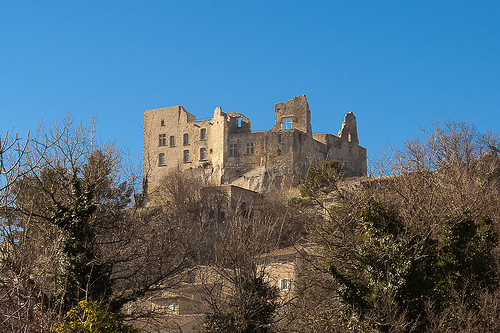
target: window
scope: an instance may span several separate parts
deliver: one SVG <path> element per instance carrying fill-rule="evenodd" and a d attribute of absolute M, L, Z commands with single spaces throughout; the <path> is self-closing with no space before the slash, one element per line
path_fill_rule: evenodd
<path fill-rule="evenodd" d="M 352 133 L 348 132 L 348 142 L 351 142 L 351 134 Z"/>
<path fill-rule="evenodd" d="M 282 129 L 292 129 L 292 118 L 282 118 Z"/>
<path fill-rule="evenodd" d="M 247 143 L 246 148 L 246 154 L 253 154 L 254 152 L 254 144 L 252 143 Z"/>
<path fill-rule="evenodd" d="M 200 148 L 200 160 L 206 160 L 206 148 Z"/>
<path fill-rule="evenodd" d="M 278 143 L 281 143 L 282 141 L 282 135 L 280 134 L 278 134 Z"/>
<path fill-rule="evenodd" d="M 159 146 L 165 146 L 166 144 L 166 134 L 159 134 Z"/>
<path fill-rule="evenodd" d="M 289 279 L 283 279 L 278 281 L 278 288 L 281 290 L 289 290 L 291 287 L 291 280 Z"/>
<path fill-rule="evenodd" d="M 189 145 L 189 134 L 185 133 L 183 136 L 183 144 L 184 146 Z"/>
<path fill-rule="evenodd" d="M 204 128 L 203 127 L 200 131 L 200 140 L 206 140 L 206 129 Z"/>
<path fill-rule="evenodd" d="M 281 150 L 278 149 L 277 151 L 277 155 L 280 156 L 281 156 L 282 153 Z"/>
<path fill-rule="evenodd" d="M 175 145 L 175 138 L 174 136 L 170 136 L 170 147 L 174 147 Z"/>
<path fill-rule="evenodd" d="M 161 126 L 165 126 L 165 124 L 164 120 L 161 120 Z"/>
<path fill-rule="evenodd" d="M 167 165 L 165 163 L 165 155 L 164 153 L 160 153 L 158 159 L 158 164 L 159 166 L 163 166 Z"/>
<path fill-rule="evenodd" d="M 238 117 L 238 127 L 241 127 L 242 123 L 241 121 L 241 117 Z"/>
<path fill-rule="evenodd" d="M 183 155 L 183 161 L 184 163 L 188 163 L 189 161 L 189 150 L 184 150 Z"/>
<path fill-rule="evenodd" d="M 209 151 L 211 155 L 213 153 L 213 149 L 211 149 Z"/>
<path fill-rule="evenodd" d="M 170 312 L 171 311 L 175 311 L 175 306 L 176 306 L 175 302 L 170 302 L 168 306 Z"/>
<path fill-rule="evenodd" d="M 236 156 L 237 154 L 237 144 L 231 144 L 229 150 L 229 155 L 232 156 Z"/>

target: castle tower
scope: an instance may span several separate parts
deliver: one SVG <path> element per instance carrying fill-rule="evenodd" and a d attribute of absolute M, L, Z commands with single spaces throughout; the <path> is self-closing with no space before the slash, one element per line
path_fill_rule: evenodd
<path fill-rule="evenodd" d="M 286 103 L 279 103 L 275 104 L 275 125 L 271 129 L 271 131 L 276 131 L 293 129 L 297 129 L 309 135 L 312 135 L 311 122 L 311 114 L 307 100 L 306 95 L 295 96 L 292 100 L 288 100 Z"/>

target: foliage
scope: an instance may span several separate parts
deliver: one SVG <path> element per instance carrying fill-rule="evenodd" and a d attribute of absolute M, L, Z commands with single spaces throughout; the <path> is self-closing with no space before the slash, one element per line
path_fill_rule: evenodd
<path fill-rule="evenodd" d="M 100 254 L 96 244 L 96 233 L 92 215 L 97 208 L 93 200 L 93 192 L 82 193 L 80 181 L 74 174 L 71 181 L 74 199 L 69 208 L 57 202 L 54 212 L 49 221 L 60 229 L 62 233 L 60 244 L 61 255 L 60 264 L 60 274 L 57 281 L 57 288 L 54 295 L 60 303 L 63 309 L 74 306 L 83 297 L 91 300 L 108 301 L 111 294 L 110 276 L 111 272 L 110 267 L 100 260 Z"/>
<path fill-rule="evenodd" d="M 394 299 L 397 313 L 405 315 L 413 327 L 423 331 L 428 323 L 426 318 L 428 307 L 432 306 L 434 313 L 440 313 L 454 301 L 454 293 L 459 292 L 466 296 L 468 306 L 475 306 L 477 299 L 477 292 L 487 288 L 492 291 L 496 286 L 496 269 L 493 251 L 497 244 L 497 237 L 491 228 L 491 220 L 486 216 L 479 225 L 466 216 L 449 219 L 445 225 L 440 241 L 432 239 L 423 230 L 405 230 L 404 225 L 395 208 L 373 201 L 360 212 L 359 227 L 356 231 L 359 238 L 359 243 L 349 260 L 349 265 L 332 263 L 328 271 L 339 284 L 338 295 L 342 302 L 347 320 L 368 321 L 373 328 L 383 332 L 390 331 L 386 316 L 378 301 L 385 298 Z"/>
<path fill-rule="evenodd" d="M 248 280 L 242 283 L 240 292 L 236 296 L 228 310 L 224 311 L 218 311 L 207 315 L 205 326 L 205 332 L 216 333 L 214 332 L 227 333 L 239 332 L 242 333 L 262 333 L 269 332 L 271 324 L 276 310 L 278 306 L 278 292 L 277 288 L 264 281 L 264 277 L 260 276 Z"/>
<path fill-rule="evenodd" d="M 137 330 L 127 325 L 122 323 L 118 314 L 109 311 L 107 307 L 96 302 L 79 301 L 79 308 L 68 311 L 67 316 L 67 322 L 60 324 L 54 324 L 54 330 L 58 333 L 131 333 L 138 332 Z"/>

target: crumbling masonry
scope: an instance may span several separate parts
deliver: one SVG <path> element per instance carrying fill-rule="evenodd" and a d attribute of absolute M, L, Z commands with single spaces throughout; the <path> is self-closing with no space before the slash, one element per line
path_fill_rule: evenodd
<path fill-rule="evenodd" d="M 357 130 L 356 119 L 352 112 L 347 113 L 338 135 L 328 134 L 313 134 L 311 126 L 311 112 L 305 95 L 300 95 L 284 103 L 277 103 L 274 107 L 275 124 L 270 130 L 263 132 L 252 132 L 249 119 L 242 114 L 234 112 L 222 112 L 221 108 L 217 106 L 211 119 L 198 120 L 181 106 L 175 106 L 150 110 L 146 111 L 144 115 L 143 167 L 147 182 L 148 193 L 152 193 L 163 176 L 172 171 L 191 170 L 202 175 L 217 185 L 230 184 L 258 192 L 296 186 L 307 173 L 308 167 L 324 160 L 334 159 L 340 161 L 347 176 L 366 176 L 366 149 L 359 145 Z"/>

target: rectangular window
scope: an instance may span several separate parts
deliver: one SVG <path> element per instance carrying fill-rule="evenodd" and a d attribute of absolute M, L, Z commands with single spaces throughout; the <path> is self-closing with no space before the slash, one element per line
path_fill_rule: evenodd
<path fill-rule="evenodd" d="M 159 166 L 163 166 L 167 165 L 165 163 L 165 155 L 164 153 L 160 153 L 158 159 L 158 164 Z"/>
<path fill-rule="evenodd" d="M 238 117 L 237 119 L 238 123 L 238 127 L 241 127 L 242 123 L 241 121 L 241 117 Z"/>
<path fill-rule="evenodd" d="M 175 145 L 175 138 L 174 136 L 170 136 L 170 147 L 174 147 Z"/>
<path fill-rule="evenodd" d="M 189 134 L 185 133 L 183 136 L 183 144 L 184 146 L 189 145 Z"/>
<path fill-rule="evenodd" d="M 161 120 L 161 126 L 165 126 L 165 124 L 164 120 Z"/>
<path fill-rule="evenodd" d="M 289 290 L 291 287 L 291 280 L 289 279 L 283 279 L 278 281 L 278 286 L 279 290 Z"/>
<path fill-rule="evenodd" d="M 206 148 L 200 148 L 200 160 L 206 160 Z"/>
<path fill-rule="evenodd" d="M 232 156 L 236 156 L 237 154 L 237 145 L 235 144 L 231 144 L 229 150 L 229 155 Z"/>
<path fill-rule="evenodd" d="M 280 134 L 278 134 L 278 143 L 281 143 L 282 141 L 282 135 Z"/>
<path fill-rule="evenodd" d="M 206 129 L 204 128 L 203 127 L 200 131 L 200 140 L 206 140 Z"/>
<path fill-rule="evenodd" d="M 292 129 L 292 118 L 282 118 L 282 129 Z"/>
<path fill-rule="evenodd" d="M 166 144 L 166 134 L 159 134 L 159 146 L 165 146 Z"/>
<path fill-rule="evenodd" d="M 171 311 L 175 311 L 176 305 L 176 303 L 174 302 L 170 302 L 168 306 L 170 312 Z"/>
<path fill-rule="evenodd" d="M 188 163 L 189 161 L 189 150 L 184 150 L 183 155 L 183 161 L 184 163 Z"/>
<path fill-rule="evenodd" d="M 247 143 L 246 148 L 246 154 L 253 154 L 254 152 L 254 144 L 252 143 Z"/>

